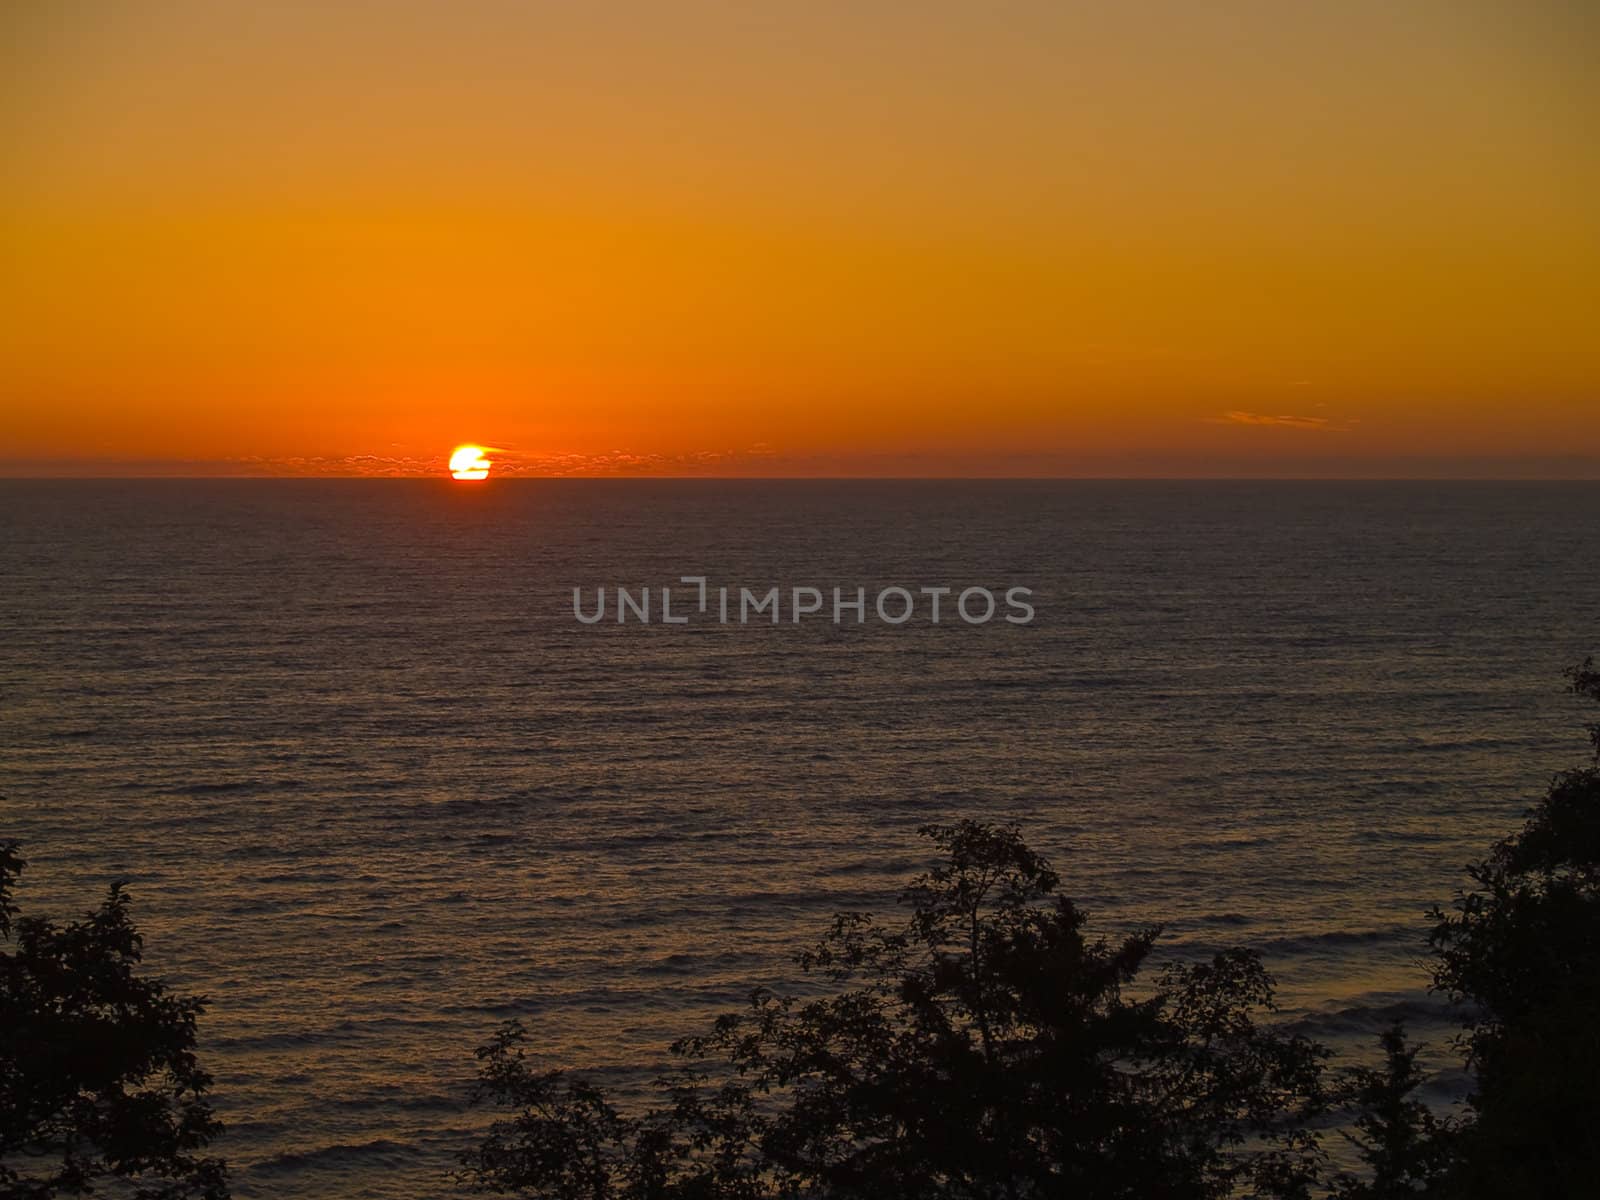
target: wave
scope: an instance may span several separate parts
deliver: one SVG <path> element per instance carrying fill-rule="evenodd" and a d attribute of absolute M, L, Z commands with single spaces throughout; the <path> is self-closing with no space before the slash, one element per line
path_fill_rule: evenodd
<path fill-rule="evenodd" d="M 1199 919 L 1198 924 L 1205 925 L 1245 926 L 1255 923 L 1255 919 L 1245 914 L 1233 912 L 1216 914 L 1209 914 Z"/>
<path fill-rule="evenodd" d="M 1266 956 L 1311 954 L 1341 947 L 1370 946 L 1390 942 L 1398 947 L 1411 942 L 1420 952 L 1425 946 L 1425 934 L 1417 924 L 1406 922 L 1381 927 L 1352 930 L 1326 930 L 1314 933 L 1286 936 L 1257 943 L 1254 948 Z"/>
<path fill-rule="evenodd" d="M 243 1173 L 250 1175 L 270 1175 L 294 1173 L 313 1167 L 340 1166 L 367 1166 L 426 1157 L 428 1152 L 416 1145 L 381 1138 L 361 1143 L 335 1143 L 305 1151 L 291 1151 L 278 1154 L 244 1168 Z"/>
<path fill-rule="evenodd" d="M 435 1092 L 411 1093 L 399 1088 L 383 1088 L 385 1094 L 349 1097 L 333 1097 L 329 1102 L 332 1107 L 352 1111 L 372 1111 L 376 1112 L 403 1111 L 437 1111 L 460 1112 L 464 1106 L 464 1096 Z"/>
<path fill-rule="evenodd" d="M 1312 1012 L 1284 1023 L 1285 1030 L 1316 1038 L 1358 1035 L 1376 1035 L 1399 1021 L 1409 1027 L 1428 1029 L 1458 1022 L 1463 1010 L 1441 997 L 1419 996 L 1381 1002 L 1359 1003 Z"/>

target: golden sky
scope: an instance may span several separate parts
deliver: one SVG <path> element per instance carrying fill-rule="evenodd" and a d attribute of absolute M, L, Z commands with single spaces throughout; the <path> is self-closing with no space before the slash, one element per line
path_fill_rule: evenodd
<path fill-rule="evenodd" d="M 535 0 L 19 2 L 0 19 L 0 473 L 430 473 L 464 440 L 497 447 L 497 464 L 533 474 L 1600 474 L 1600 18 L 1584 0 L 1068 3 L 1064 0 L 540 3 Z"/>

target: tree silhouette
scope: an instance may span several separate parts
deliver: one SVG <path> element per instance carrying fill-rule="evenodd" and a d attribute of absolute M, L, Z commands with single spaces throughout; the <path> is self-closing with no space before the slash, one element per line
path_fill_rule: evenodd
<path fill-rule="evenodd" d="M 526 1029 L 512 1022 L 482 1051 L 479 1096 L 513 1110 L 463 1162 L 462 1181 L 477 1190 L 574 1200 L 794 1197 L 931 1198 L 1138 1197 L 1310 1196 L 1322 1155 L 1305 1122 L 1323 1106 L 1323 1049 L 1257 1023 L 1272 1005 L 1272 982 L 1253 954 L 1235 949 L 1201 964 L 1169 966 L 1136 996 L 1133 986 L 1156 944 L 1158 930 L 1142 930 L 1115 941 L 1088 938 L 1083 912 L 1057 891 L 1058 877 L 1013 829 L 968 821 L 924 830 L 943 854 L 942 863 L 907 889 L 908 920 L 887 926 L 868 915 L 844 913 L 799 963 L 823 994 L 753 993 L 748 1009 L 719 1018 L 710 1033 L 675 1045 L 683 1067 L 658 1082 L 658 1101 L 641 1115 L 627 1115 L 586 1081 L 529 1064 Z"/>
<path fill-rule="evenodd" d="M 1591 726 L 1596 765 L 1559 774 L 1520 832 L 1500 842 L 1486 859 L 1468 868 L 1476 889 L 1459 895 L 1450 911 L 1434 909 L 1435 985 L 1474 1013 L 1462 1041 L 1476 1079 L 1449 1184 L 1449 1194 L 1465 1197 L 1570 1197 L 1593 1194 L 1600 1174 L 1600 1011 L 1595 1003 L 1600 994 L 1600 726 Z M 1590 659 L 1568 673 L 1574 692 L 1600 702 L 1600 676 Z"/>
<path fill-rule="evenodd" d="M 194 1058 L 196 1020 L 204 1006 L 202 1000 L 170 995 L 160 981 L 137 975 L 143 941 L 132 922 L 127 894 L 115 884 L 100 909 L 61 927 L 40 918 L 19 916 L 14 897 L 16 880 L 25 865 L 15 841 L 0 846 L 0 1000 L 0 1199 L 31 1200 L 86 1194 L 107 1177 L 128 1180 L 126 1193 L 139 1200 L 224 1199 L 229 1195 L 222 1161 L 198 1153 L 222 1130 L 203 1097 L 211 1080 Z"/>
<path fill-rule="evenodd" d="M 1345 1132 L 1368 1170 L 1364 1178 L 1343 1174 L 1334 1181 L 1333 1194 L 1340 1200 L 1410 1200 L 1439 1187 L 1453 1147 L 1449 1139 L 1449 1126 L 1437 1119 L 1428 1107 L 1414 1097 L 1423 1079 L 1415 1061 L 1419 1050 L 1408 1045 L 1402 1025 L 1396 1024 L 1382 1034 L 1383 1067 L 1354 1068 L 1338 1096 L 1357 1113 L 1353 1129 Z"/>

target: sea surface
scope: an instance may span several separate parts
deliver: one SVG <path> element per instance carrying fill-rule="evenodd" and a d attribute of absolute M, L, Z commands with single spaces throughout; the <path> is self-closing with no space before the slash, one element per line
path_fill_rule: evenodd
<path fill-rule="evenodd" d="M 417 481 L 0 481 L 0 835 L 25 841 L 24 910 L 68 917 L 95 905 L 112 878 L 128 879 L 151 970 L 211 1000 L 201 1030 L 239 1197 L 406 1198 L 451 1195 L 445 1174 L 488 1117 L 463 1105 L 478 1046 L 507 1018 L 528 1021 L 547 1059 L 625 1085 L 754 986 L 794 979 L 790 959 L 837 909 L 892 909 L 900 884 L 930 862 L 918 826 L 965 816 L 1019 821 L 1105 931 L 1161 921 L 1164 955 L 1189 958 L 1235 942 L 1259 947 L 1279 980 L 1283 1019 L 1356 1055 L 1396 1016 L 1434 1042 L 1432 1095 L 1444 1103 L 1462 1084 L 1443 1046 L 1445 1011 L 1426 989 L 1424 910 L 1464 883 L 1461 867 L 1514 827 L 1554 771 L 1582 762 L 1584 710 L 1563 688 L 1561 669 L 1600 647 L 1600 487 L 1593 484 L 493 481 L 480 485 Z M 571 590 L 672 585 L 683 575 L 725 586 L 869 589 L 868 622 L 817 617 L 726 626 L 695 610 L 688 625 L 575 621 Z M 1032 623 L 882 622 L 870 598 L 888 586 L 1033 588 Z"/>

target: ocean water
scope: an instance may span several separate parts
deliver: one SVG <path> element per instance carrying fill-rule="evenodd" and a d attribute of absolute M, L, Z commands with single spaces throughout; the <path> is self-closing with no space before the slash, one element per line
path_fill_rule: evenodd
<path fill-rule="evenodd" d="M 1446 1014 L 1426 989 L 1423 911 L 1463 883 L 1460 867 L 1515 824 L 1554 771 L 1582 760 L 1584 710 L 1562 690 L 1561 668 L 1600 647 L 1600 487 L 1590 484 L 494 481 L 482 486 L 414 481 L 0 482 L 0 834 L 25 840 L 24 909 L 68 916 L 94 905 L 111 878 L 129 879 L 151 969 L 212 1001 L 201 1030 L 239 1197 L 418 1198 L 452 1193 L 444 1174 L 487 1117 L 463 1108 L 475 1048 L 507 1017 L 525 1018 L 549 1058 L 624 1084 L 752 987 L 794 978 L 788 960 L 838 908 L 891 908 L 899 884 L 929 861 L 916 827 L 961 816 L 1019 820 L 1104 930 L 1164 921 L 1166 954 L 1183 957 L 1240 942 L 1260 948 L 1279 979 L 1284 1019 L 1355 1054 L 1395 1015 L 1438 1041 Z M 847 624 L 579 624 L 571 589 L 672 584 L 683 574 L 755 587 L 1029 586 L 1033 623 Z M 1436 1097 L 1460 1087 L 1438 1047 Z"/>

